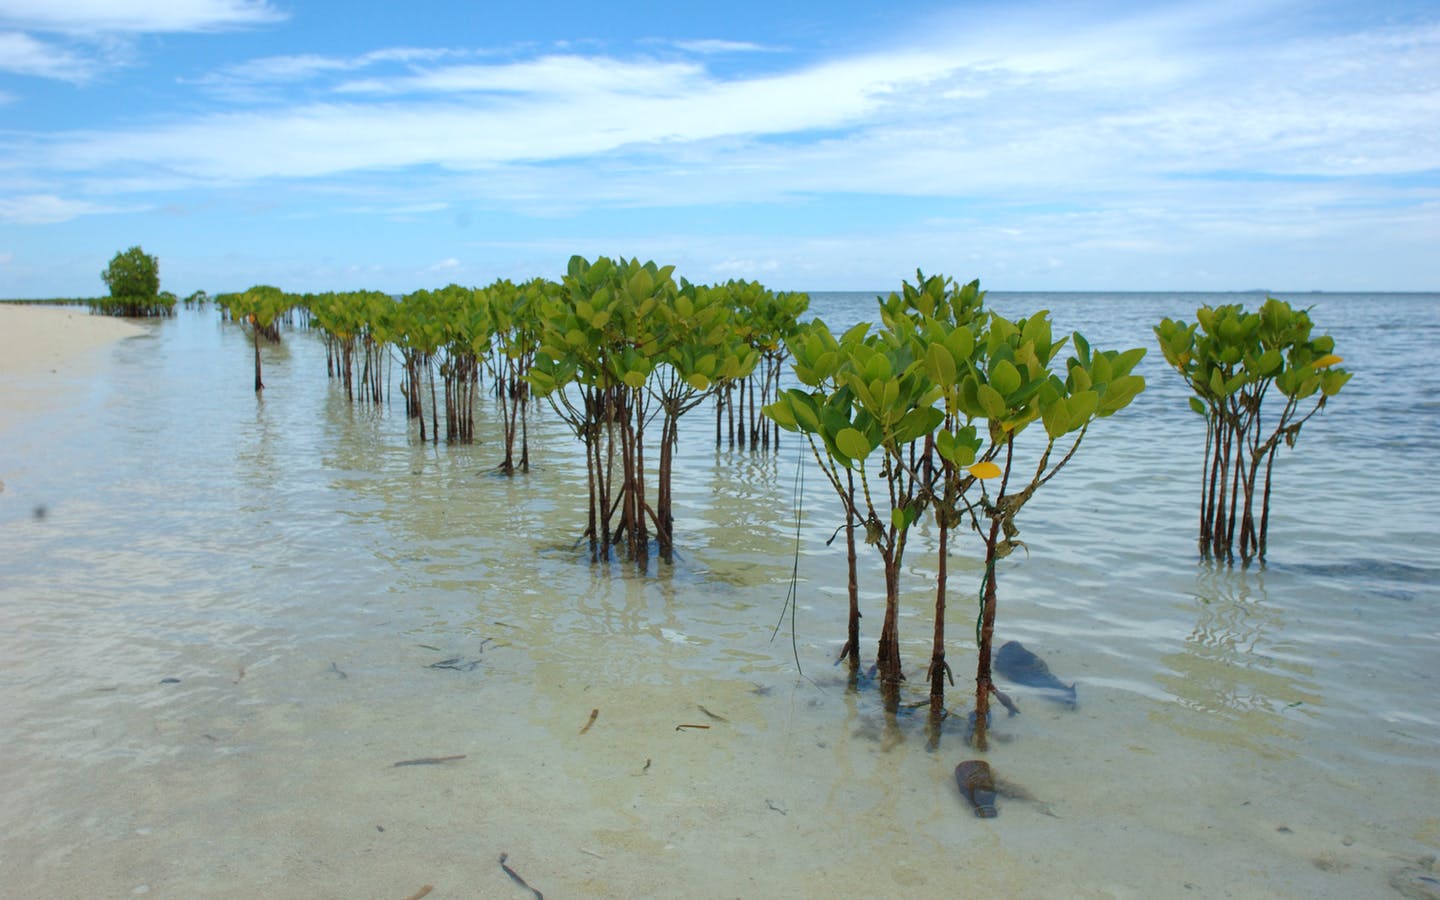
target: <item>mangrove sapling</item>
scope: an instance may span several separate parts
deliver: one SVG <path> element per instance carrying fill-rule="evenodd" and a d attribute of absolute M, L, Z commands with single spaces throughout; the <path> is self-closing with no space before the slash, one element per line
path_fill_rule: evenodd
<path fill-rule="evenodd" d="M 348 399 L 353 400 L 353 360 L 356 336 L 360 328 L 353 305 L 348 302 L 345 295 L 328 292 L 316 295 L 307 295 L 306 302 L 311 312 L 311 320 L 321 333 L 326 352 L 327 377 L 341 380 Z"/>
<path fill-rule="evenodd" d="M 939 394 L 923 375 L 913 354 L 913 345 L 902 321 L 899 330 L 866 335 L 867 323 L 854 327 L 838 344 L 839 352 L 820 361 L 819 383 L 833 379 L 840 387 L 833 394 L 795 389 L 783 393 L 767 414 L 782 427 L 821 437 L 831 462 L 820 461 L 837 492 L 844 495 L 837 466 L 857 472 L 862 504 L 857 510 L 869 544 L 874 545 L 882 558 L 886 587 L 886 606 L 877 653 L 877 664 L 885 706 L 891 714 L 898 709 L 901 672 L 898 631 L 901 568 L 909 530 L 923 512 L 929 495 L 915 464 L 923 445 L 944 415 L 933 405 Z M 881 453 L 878 474 L 885 492 L 877 505 L 865 462 L 877 448 Z"/>
<path fill-rule="evenodd" d="M 819 411 L 832 403 L 848 409 L 850 395 L 844 394 L 836 377 L 840 363 L 840 345 L 823 321 L 816 319 L 802 327 L 788 339 L 789 350 L 794 359 L 793 367 L 799 382 L 813 389 L 808 399 L 778 393 L 776 401 L 764 408 L 764 415 L 783 429 L 804 434 L 815 458 L 841 502 L 845 517 L 842 528 L 846 541 L 848 598 L 847 637 L 838 658 L 847 662 L 852 687 L 857 683 L 860 669 L 860 618 L 855 529 L 860 520 L 853 467 L 843 465 L 824 442 Z M 861 335 L 871 327 L 864 323 L 856 327 Z M 845 418 L 848 414 L 840 410 L 836 416 Z M 820 446 L 828 448 L 823 456 Z M 717 424 L 717 447 L 720 438 Z"/>
<path fill-rule="evenodd" d="M 260 346 L 262 338 L 270 343 L 279 343 L 280 337 L 276 320 L 293 301 L 277 287 L 265 285 L 255 285 L 240 294 L 227 295 L 228 307 L 233 318 L 245 324 L 251 332 L 254 350 L 254 390 L 258 393 L 264 389 Z"/>
<path fill-rule="evenodd" d="M 658 550 L 663 561 L 672 561 L 674 536 L 672 475 L 674 449 L 677 444 L 680 418 L 718 390 L 752 374 L 760 355 L 738 339 L 732 326 L 732 307 L 729 301 L 730 286 L 697 287 L 684 281 L 669 303 L 657 304 L 654 315 L 655 343 L 659 356 L 646 386 L 660 408 L 662 423 L 654 520 Z"/>
<path fill-rule="evenodd" d="M 394 338 L 391 328 L 394 321 L 393 311 L 395 304 L 389 295 L 375 291 L 360 291 L 347 294 L 350 303 L 354 304 L 358 321 L 357 333 L 361 359 L 359 399 L 378 405 L 384 402 L 391 358 L 389 348 Z"/>
<path fill-rule="evenodd" d="M 944 717 L 944 690 L 947 679 L 953 685 L 953 676 L 946 660 L 945 643 L 950 535 L 962 522 L 962 513 L 970 507 L 964 496 L 977 477 L 971 470 L 981 443 L 972 415 L 967 413 L 962 402 L 959 374 L 975 366 L 985 323 L 983 304 L 984 294 L 975 280 L 961 287 L 945 276 L 926 277 L 918 270 L 916 284 L 904 283 L 901 292 L 881 301 L 881 316 L 890 332 L 907 335 L 913 346 L 912 354 L 937 392 L 941 416 L 933 432 L 927 436 L 919 469 L 937 525 L 937 568 L 932 639 L 932 655 L 927 675 L 930 686 L 929 747 L 937 747 Z"/>
<path fill-rule="evenodd" d="M 799 318 L 809 306 L 808 295 L 801 293 L 774 293 L 759 283 L 733 280 L 717 286 L 729 297 L 733 334 L 754 350 L 760 356 L 757 366 L 744 377 L 721 386 L 715 391 L 716 445 L 720 447 L 728 420 L 729 446 L 770 447 L 772 440 L 778 450 L 778 429 L 772 430 L 772 421 L 763 414 L 763 407 L 773 402 L 778 394 L 783 365 L 789 356 L 788 340 L 799 330 Z"/>
<path fill-rule="evenodd" d="M 407 415 L 418 422 L 420 442 L 427 442 L 423 388 L 427 379 L 429 384 L 431 420 L 430 436 L 438 443 L 439 437 L 437 392 L 435 382 L 435 364 L 440 350 L 444 344 L 445 330 L 438 312 L 438 305 L 431 291 L 421 290 L 404 296 L 395 311 L 396 318 L 394 326 L 395 342 L 402 355 L 405 377 L 402 389 L 407 399 Z"/>
<path fill-rule="evenodd" d="M 1011 321 L 992 313 L 975 358 L 958 376 L 960 405 L 968 417 L 987 420 L 987 444 L 968 473 L 981 480 L 982 496 L 969 514 L 972 527 L 984 537 L 986 551 L 977 628 L 978 656 L 973 744 L 980 749 L 986 748 L 990 694 L 1000 695 L 992 680 L 992 647 L 997 604 L 998 564 L 1020 546 L 1017 516 L 1037 490 L 1057 475 L 1075 455 L 1091 423 L 1125 408 L 1144 387 L 1144 378 L 1130 373 L 1146 352 L 1142 347 L 1123 351 L 1094 351 L 1077 331 L 1073 336 L 1074 354 L 1067 360 L 1064 380 L 1048 368 L 1066 340 L 1052 341 L 1048 316 L 1044 311 Z M 1046 439 L 1032 473 L 1027 477 L 1017 470 L 1016 440 L 1037 419 L 1042 422 Z"/>
<path fill-rule="evenodd" d="M 1281 442 L 1293 448 L 1302 428 L 1350 378 L 1350 373 L 1337 366 L 1343 360 L 1333 353 L 1334 341 L 1329 335 L 1311 338 L 1312 324 L 1307 310 L 1295 310 L 1285 302 L 1269 297 L 1258 312 L 1248 314 L 1240 304 L 1200 308 L 1192 325 L 1166 318 L 1154 329 L 1166 359 L 1192 389 L 1191 409 L 1206 419 L 1206 445 L 1202 469 L 1199 541 L 1200 556 L 1232 562 L 1237 550 L 1244 566 L 1254 559 L 1265 562 L 1274 455 Z M 1278 417 L 1271 424 L 1262 418 L 1264 400 L 1272 387 L 1284 398 Z M 1258 495 L 1260 509 L 1258 522 L 1254 513 Z"/>
<path fill-rule="evenodd" d="M 599 258 L 593 264 L 578 256 L 572 258 L 558 294 L 542 301 L 539 350 L 527 377 L 531 386 L 585 444 L 589 490 L 588 523 L 582 539 L 589 539 L 592 561 L 608 558 L 612 548 L 622 545 L 632 559 L 644 566 L 648 551 L 647 516 L 653 515 L 645 501 L 643 428 L 652 415 L 645 387 L 659 351 L 651 322 L 662 302 L 677 290 L 669 267 Z M 613 485 L 615 458 L 619 457 L 622 469 L 619 491 Z"/>
<path fill-rule="evenodd" d="M 506 475 L 529 470 L 528 433 L 527 425 L 530 391 L 527 375 L 534 361 L 539 339 L 539 311 L 542 301 L 557 294 L 560 286 L 546 279 L 536 278 L 518 287 L 507 280 L 498 280 L 484 291 L 493 327 L 495 347 L 487 357 L 492 368 L 495 391 L 500 404 L 505 456 L 497 468 Z M 520 443 L 518 465 L 515 458 L 517 435 Z"/>
<path fill-rule="evenodd" d="M 384 401 L 390 355 L 387 348 L 393 339 L 397 322 L 396 304 L 388 295 L 374 290 L 306 295 L 304 303 L 311 324 L 320 331 L 326 351 L 327 377 L 341 381 L 348 400 L 368 400 L 378 405 Z"/>
<path fill-rule="evenodd" d="M 482 292 L 452 284 L 434 293 L 435 307 L 431 312 L 441 325 L 445 352 L 440 371 L 443 379 L 446 414 L 446 443 L 471 443 L 474 439 L 474 406 L 479 387 L 480 360 L 489 354 L 493 331 L 489 305 Z"/>

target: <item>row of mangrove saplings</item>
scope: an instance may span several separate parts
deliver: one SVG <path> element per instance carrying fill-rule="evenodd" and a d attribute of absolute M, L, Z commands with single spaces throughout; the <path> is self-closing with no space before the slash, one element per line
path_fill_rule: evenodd
<path fill-rule="evenodd" d="M 595 560 L 617 553 L 645 563 L 652 535 L 662 560 L 672 553 L 671 460 L 680 417 L 710 397 L 717 398 L 717 442 L 728 410 L 733 441 L 770 446 L 769 423 L 804 436 L 844 510 L 850 611 L 843 657 L 859 673 L 858 542 L 874 546 L 883 566 L 886 599 L 875 667 L 887 708 L 897 709 L 902 678 L 898 630 L 903 562 L 910 528 L 926 516 L 936 525 L 933 642 L 929 670 L 931 741 L 938 740 L 950 667 L 946 661 L 947 562 L 957 533 L 977 536 L 985 562 L 974 623 L 978 653 L 973 740 L 983 748 L 991 694 L 991 654 L 1000 561 L 1022 545 L 1017 520 L 1026 503 L 1074 458 L 1090 426 L 1126 407 L 1146 386 L 1134 371 L 1146 349 L 1096 350 L 1079 332 L 1056 338 L 1046 310 L 1012 319 L 986 309 L 978 284 L 922 274 L 878 302 L 878 324 L 860 323 L 837 337 L 820 319 L 800 322 L 809 300 L 804 294 L 776 294 L 751 281 L 695 286 L 654 263 L 573 257 L 562 279 L 416 292 L 397 301 L 384 294 L 289 295 L 266 286 L 215 298 L 232 317 L 248 324 L 255 337 L 256 390 L 262 389 L 259 347 L 285 315 L 301 315 L 325 337 L 329 373 L 356 399 L 379 403 L 387 398 L 391 361 L 402 367 L 401 392 L 423 438 L 438 439 L 441 383 L 447 440 L 473 440 L 473 411 L 482 369 L 490 371 L 505 430 L 504 472 L 525 468 L 524 415 L 530 396 L 543 397 L 586 446 L 590 511 L 585 533 Z M 1212 532 L 1232 527 L 1240 509 L 1242 559 L 1264 548 L 1264 521 L 1251 523 L 1257 471 L 1265 470 L 1264 507 L 1269 509 L 1268 455 L 1280 440 L 1292 445 L 1299 429 L 1347 380 L 1329 337 L 1311 338 L 1308 314 L 1271 299 L 1259 313 L 1202 307 L 1193 326 L 1167 319 L 1156 328 L 1168 361 L 1196 391 L 1192 406 L 1208 420 L 1202 554 L 1231 559 Z M 660 421 L 653 503 L 647 487 L 646 429 Z M 1286 399 L 1285 410 L 1260 433 L 1260 401 L 1271 388 Z M 781 367 L 790 358 L 796 387 L 780 390 Z M 425 431 L 426 387 L 432 423 Z"/>
<path fill-rule="evenodd" d="M 505 279 L 479 289 L 456 285 L 394 297 L 377 291 L 294 295 L 266 285 L 214 298 L 229 317 L 246 325 L 253 335 L 256 391 L 264 389 L 261 344 L 279 339 L 283 321 L 318 330 L 326 347 L 327 372 L 354 402 L 389 403 L 394 367 L 399 367 L 398 390 L 422 441 L 474 442 L 475 410 L 484 385 L 499 404 L 503 432 L 500 471 L 509 474 L 529 469 L 528 418 L 532 398 L 543 397 L 585 445 L 590 493 L 586 536 L 596 559 L 617 551 L 643 562 L 654 544 L 665 560 L 673 550 L 672 461 L 681 416 L 713 397 L 716 441 L 763 448 L 778 443 L 778 428 L 759 411 L 776 397 L 789 344 L 810 301 L 804 293 L 775 293 L 752 281 L 699 286 L 673 277 L 673 267 L 604 258 L 591 263 L 577 256 L 560 282 L 538 278 L 517 285 Z M 646 448 L 656 451 L 652 490 Z"/>

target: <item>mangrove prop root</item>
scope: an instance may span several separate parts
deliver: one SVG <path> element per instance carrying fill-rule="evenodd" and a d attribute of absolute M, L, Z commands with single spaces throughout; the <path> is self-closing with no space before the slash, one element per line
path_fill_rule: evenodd
<path fill-rule="evenodd" d="M 543 900 L 543 894 L 538 890 L 531 886 L 513 869 L 507 865 L 508 853 L 502 852 L 499 857 L 499 863 L 501 867 L 507 875 L 513 882 L 531 892 L 536 900 Z"/>

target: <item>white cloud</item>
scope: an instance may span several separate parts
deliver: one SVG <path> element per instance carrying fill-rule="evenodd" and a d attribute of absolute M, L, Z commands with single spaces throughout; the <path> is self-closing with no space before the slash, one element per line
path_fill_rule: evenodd
<path fill-rule="evenodd" d="M 10 197 L 0 197 L 0 221 L 20 225 L 44 225 L 61 223 L 82 216 L 130 211 L 135 207 L 108 206 L 81 200 L 68 200 L 51 194 L 32 194 Z"/>
<path fill-rule="evenodd" d="M 305 54 L 265 57 L 228 67 L 197 80 L 199 84 L 219 86 L 257 85 L 293 82 L 307 80 L 326 73 L 353 71 L 384 63 L 408 63 L 431 61 L 456 54 L 460 51 L 436 48 L 388 48 L 352 57 L 336 57 L 313 54 Z"/>
<path fill-rule="evenodd" d="M 93 73 L 94 67 L 92 63 L 54 45 L 36 39 L 27 34 L 19 32 L 0 32 L 0 72 L 78 82 L 86 81 Z"/>
<path fill-rule="evenodd" d="M 1440 169 L 1440 98 L 1417 73 L 1440 70 L 1440 28 L 1379 32 L 1275 45 L 1259 55 L 1239 41 L 1234 49 L 1167 47 L 1156 35 L 1113 24 L 1094 27 L 1078 41 L 1073 33 L 1032 33 L 1014 44 L 993 34 L 967 34 L 766 74 L 721 78 L 696 63 L 553 54 L 506 64 L 436 66 L 341 84 L 349 100 L 207 116 L 139 130 L 65 135 L 44 155 L 63 168 L 100 170 L 121 165 L 226 183 L 271 178 L 311 178 L 422 166 L 478 171 L 541 162 L 557 165 L 557 185 L 569 160 L 607 176 L 584 189 L 597 197 L 617 183 L 690 182 L 719 196 L 744 197 L 827 190 L 958 196 L 1048 185 L 1061 195 L 1221 169 L 1316 175 L 1376 174 Z M 219 73 L 235 80 L 285 82 L 387 62 L 432 63 L 444 51 L 398 48 L 346 59 L 304 55 L 263 59 Z M 401 94 L 429 96 L 401 103 L 388 98 Z"/>
<path fill-rule="evenodd" d="M 33 30 L 88 34 L 110 32 L 149 33 L 205 31 L 264 24 L 283 20 L 287 16 L 264 0 L 62 0 L 0 0 L 0 22 Z"/>
<path fill-rule="evenodd" d="M 644 62 L 634 63 L 602 57 L 547 56 L 530 61 L 497 65 L 471 65 L 444 67 L 395 79 L 372 79 L 344 84 L 338 88 L 341 92 L 359 94 L 506 92 L 516 94 L 562 95 L 620 93 L 642 93 L 652 95 L 674 95 L 691 86 L 704 71 L 696 64 Z"/>
<path fill-rule="evenodd" d="M 685 51 L 698 54 L 752 53 L 759 52 L 776 52 L 774 48 L 769 48 L 762 45 L 750 42 L 713 39 L 678 41 L 673 46 Z"/>

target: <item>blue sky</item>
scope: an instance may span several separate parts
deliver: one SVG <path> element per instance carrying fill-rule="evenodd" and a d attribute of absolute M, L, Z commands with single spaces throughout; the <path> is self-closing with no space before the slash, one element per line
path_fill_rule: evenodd
<path fill-rule="evenodd" d="M 98 274 L 114 252 L 138 243 L 161 260 L 162 286 L 182 295 L 269 283 L 294 291 L 377 289 L 391 292 L 561 273 L 571 253 L 652 258 L 697 283 L 747 277 L 781 290 L 890 290 L 919 267 L 1000 290 L 1440 290 L 1440 7 L 1428 2 L 962 3 L 597 3 L 380 2 L 376 0 L 0 0 L 0 297 L 92 296 L 105 291 Z"/>

